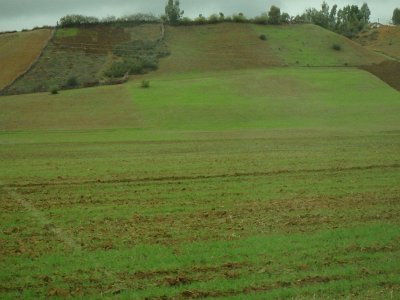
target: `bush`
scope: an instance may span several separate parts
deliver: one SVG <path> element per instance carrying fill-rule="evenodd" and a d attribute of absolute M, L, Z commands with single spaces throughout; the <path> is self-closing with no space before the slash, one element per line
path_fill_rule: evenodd
<path fill-rule="evenodd" d="M 77 77 L 73 76 L 71 76 L 67 81 L 67 85 L 65 86 L 69 87 L 74 88 L 72 87 L 77 87 L 79 85 Z"/>
<path fill-rule="evenodd" d="M 213 14 L 209 16 L 208 21 L 209 24 L 215 24 L 219 22 L 220 22 L 220 18 L 219 15 L 215 14 Z"/>
<path fill-rule="evenodd" d="M 180 25 L 193 25 L 193 21 L 191 19 L 187 17 L 183 17 L 179 22 Z"/>
<path fill-rule="evenodd" d="M 259 36 L 260 40 L 266 41 L 267 39 L 266 35 L 264 34 L 262 34 Z"/>
<path fill-rule="evenodd" d="M 158 68 L 158 62 L 157 58 L 148 56 L 141 59 L 141 63 L 144 69 L 153 70 L 157 70 Z"/>
<path fill-rule="evenodd" d="M 341 45 L 337 44 L 334 44 L 332 47 L 333 50 L 337 51 L 341 51 L 342 49 Z"/>
<path fill-rule="evenodd" d="M 207 24 L 207 20 L 201 13 L 194 21 L 194 23 L 198 25 L 202 25 Z"/>
<path fill-rule="evenodd" d="M 125 62 L 127 61 L 117 61 L 119 62 L 114 62 L 110 68 L 105 73 L 106 76 L 112 78 L 118 78 L 123 77 L 126 73 L 130 71 L 129 65 Z"/>
<path fill-rule="evenodd" d="M 50 93 L 53 95 L 55 95 L 59 93 L 59 89 L 56 87 L 54 87 L 50 89 Z"/>
<path fill-rule="evenodd" d="M 150 88 L 150 81 L 146 80 L 142 80 L 141 84 L 141 88 Z"/>
<path fill-rule="evenodd" d="M 238 23 L 246 23 L 248 21 L 246 17 L 245 17 L 243 13 L 239 13 L 239 14 L 236 15 L 236 14 L 232 16 L 232 21 Z"/>
<path fill-rule="evenodd" d="M 128 62 L 129 70 L 129 74 L 132 75 L 144 74 L 145 72 L 143 62 L 139 60 L 140 61 L 134 61 Z"/>
<path fill-rule="evenodd" d="M 255 17 L 253 20 L 254 23 L 257 24 L 265 25 L 268 24 L 269 20 L 268 19 L 268 15 L 264 13 L 260 16 Z"/>

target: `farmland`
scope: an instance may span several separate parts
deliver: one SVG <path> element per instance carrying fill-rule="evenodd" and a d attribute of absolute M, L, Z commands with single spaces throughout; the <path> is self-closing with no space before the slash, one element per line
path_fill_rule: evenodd
<path fill-rule="evenodd" d="M 400 171 L 400 93 L 369 73 L 355 68 L 270 68 L 201 70 L 197 61 L 184 73 L 180 71 L 163 73 L 166 67 L 173 68 L 174 48 L 170 46 L 172 54 L 162 62 L 160 70 L 146 76 L 152 84 L 149 89 L 140 89 L 140 80 L 133 80 L 123 85 L 63 91 L 58 95 L 36 94 L 0 97 L 0 164 L 1 170 L 0 297 L 4 299 L 46 297 L 100 298 L 141 299 L 224 298 L 238 299 L 283 298 L 310 299 L 388 299 L 400 296 Z"/>
<path fill-rule="evenodd" d="M 158 38 L 160 33 L 160 29 L 158 24 L 150 25 L 126 27 L 100 26 L 89 28 L 62 28 L 58 29 L 54 37 L 44 51 L 43 55 L 33 69 L 27 73 L 7 90 L 7 94 L 19 94 L 24 93 L 49 91 L 53 88 L 61 88 L 67 86 L 68 81 L 71 77 L 76 78 L 77 86 L 84 87 L 95 86 L 105 77 L 104 73 L 112 64 L 117 59 L 112 51 L 115 46 L 128 42 L 136 40 L 152 40 Z M 129 53 L 134 52 L 129 49 Z"/>
<path fill-rule="evenodd" d="M 32 63 L 39 55 L 40 52 L 49 38 L 52 30 L 44 29 L 27 32 L 9 33 L 0 35 L 0 70 L 7 70 L 7 72 L 0 72 L 0 91 L 18 77 L 21 73 L 25 72 Z"/>

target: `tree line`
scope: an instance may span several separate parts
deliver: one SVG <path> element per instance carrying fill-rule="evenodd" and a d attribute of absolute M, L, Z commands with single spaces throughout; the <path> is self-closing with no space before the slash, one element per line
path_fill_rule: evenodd
<path fill-rule="evenodd" d="M 159 17 L 152 14 L 145 14 L 141 13 L 125 16 L 118 18 L 112 16 L 101 19 L 94 17 L 79 15 L 68 15 L 60 19 L 59 26 L 66 27 L 105 24 L 131 23 L 136 24 L 165 22 L 173 26 L 184 25 L 192 25 L 213 24 L 223 22 L 249 23 L 277 25 L 284 24 L 301 24 L 308 23 L 317 25 L 346 36 L 352 38 L 365 28 L 370 22 L 371 11 L 366 2 L 360 7 L 357 5 L 348 5 L 339 9 L 338 5 L 329 6 L 324 0 L 320 9 L 312 8 L 306 9 L 302 15 L 290 16 L 287 12 L 282 12 L 280 8 L 273 5 L 267 11 L 256 17 L 252 18 L 248 18 L 242 13 L 235 14 L 231 16 L 226 16 L 221 12 L 218 14 L 213 14 L 207 17 L 201 14 L 197 17 L 193 19 L 184 16 L 184 11 L 180 9 L 180 4 L 179 0 L 168 0 L 165 7 L 165 14 Z M 400 24 L 400 8 L 395 8 L 392 19 L 393 24 Z"/>

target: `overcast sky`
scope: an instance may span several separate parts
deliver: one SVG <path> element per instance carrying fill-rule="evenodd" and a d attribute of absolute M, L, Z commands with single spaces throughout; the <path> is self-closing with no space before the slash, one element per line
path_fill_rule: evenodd
<path fill-rule="evenodd" d="M 163 13 L 166 0 L 0 0 L 0 31 L 13 30 L 20 30 L 24 28 L 31 28 L 35 26 L 48 25 L 55 25 L 57 21 L 63 16 L 67 14 L 81 14 L 102 17 L 111 15 L 118 16 L 140 12 L 159 14 Z M 320 8 L 322 0 L 245 0 L 181 0 L 181 7 L 185 12 L 185 16 L 192 17 L 198 16 L 200 13 L 207 16 L 213 13 L 223 12 L 226 15 L 242 12 L 247 16 L 252 17 L 260 14 L 266 11 L 273 4 L 278 6 L 284 11 L 292 15 L 301 14 L 306 8 L 313 7 Z M 362 5 L 363 2 L 367 2 L 372 12 L 372 21 L 378 21 L 378 17 L 381 23 L 388 23 L 391 18 L 394 8 L 400 6 L 399 0 L 370 0 L 372 1 L 342 0 L 333 1 L 327 0 L 329 5 L 337 4 L 341 7 L 348 4 L 353 4 Z"/>

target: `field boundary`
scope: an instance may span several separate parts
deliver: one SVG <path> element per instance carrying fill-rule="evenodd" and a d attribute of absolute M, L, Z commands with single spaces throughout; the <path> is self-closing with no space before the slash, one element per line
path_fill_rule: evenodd
<path fill-rule="evenodd" d="M 57 31 L 57 27 L 54 27 L 48 39 L 46 40 L 39 53 L 35 60 L 23 71 L 11 82 L 4 87 L 4 88 L 0 90 L 0 95 L 7 91 L 12 85 L 20 79 L 26 74 L 30 71 L 36 66 L 40 59 L 43 55 L 45 50 L 55 35 L 56 31 Z"/>
<path fill-rule="evenodd" d="M 287 170 L 280 170 L 261 172 L 240 173 L 208 175 L 180 176 L 153 177 L 141 178 L 130 178 L 110 180 L 102 180 L 100 179 L 96 180 L 74 181 L 33 183 L 19 184 L 4 184 L 5 187 L 10 188 L 24 188 L 35 187 L 52 186 L 75 185 L 100 184 L 138 183 L 155 182 L 165 182 L 191 180 L 201 180 L 227 178 L 267 176 L 285 174 L 313 173 L 332 172 L 358 171 L 378 169 L 396 169 L 400 168 L 400 164 L 392 164 L 388 165 L 377 165 L 357 166 L 345 168 L 338 167 L 334 168 L 309 169 Z"/>

